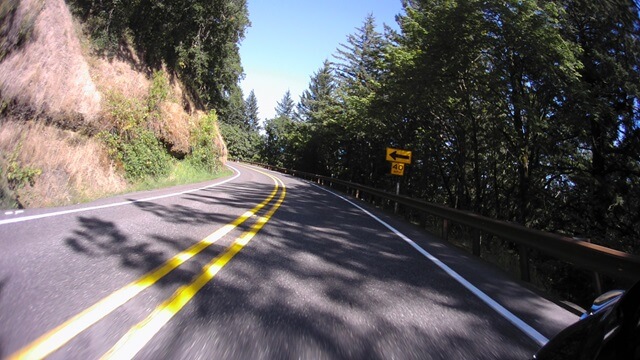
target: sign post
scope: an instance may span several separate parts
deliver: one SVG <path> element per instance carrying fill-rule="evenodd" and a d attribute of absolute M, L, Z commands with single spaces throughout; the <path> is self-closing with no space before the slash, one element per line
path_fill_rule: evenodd
<path fill-rule="evenodd" d="M 399 149 L 391 148 L 386 148 L 386 160 L 391 162 L 391 175 L 404 176 L 405 165 L 411 164 L 412 152 L 408 150 Z M 400 181 L 398 180 L 396 184 L 396 195 L 399 195 L 400 191 Z M 394 208 L 394 212 L 397 213 L 398 211 L 398 205 L 397 201 Z"/>

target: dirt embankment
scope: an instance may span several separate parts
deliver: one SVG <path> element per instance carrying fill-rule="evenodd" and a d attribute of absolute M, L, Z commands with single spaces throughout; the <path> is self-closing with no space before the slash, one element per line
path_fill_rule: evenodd
<path fill-rule="evenodd" d="M 0 208 L 16 206 L 36 207 L 66 204 L 124 190 L 126 186 L 121 167 L 109 157 L 107 147 L 95 136 L 99 131 L 113 128 L 107 102 L 115 94 L 147 104 L 153 71 L 144 65 L 130 47 L 124 46 L 120 57 L 108 59 L 95 55 L 88 39 L 82 32 L 82 26 L 71 14 L 64 0 L 0 0 L 0 171 Z M 149 126 L 175 157 L 181 157 L 188 153 L 190 133 L 202 112 L 186 112 L 185 108 L 193 108 L 176 78 L 169 75 L 171 89 L 169 97 L 158 105 L 159 114 Z M 218 135 L 215 140 L 220 149 L 221 161 L 226 161 L 226 151 L 223 140 Z"/>

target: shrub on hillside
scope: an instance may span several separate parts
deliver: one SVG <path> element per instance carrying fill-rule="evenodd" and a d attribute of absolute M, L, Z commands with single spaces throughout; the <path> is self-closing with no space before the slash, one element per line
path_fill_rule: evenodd
<path fill-rule="evenodd" d="M 219 158 L 221 154 L 219 152 L 218 147 L 215 142 L 218 134 L 217 126 L 217 116 L 214 110 L 205 116 L 201 117 L 199 124 L 192 129 L 191 140 L 191 152 L 186 159 L 193 167 L 210 172 L 216 172 L 220 169 L 221 163 Z"/>
<path fill-rule="evenodd" d="M 113 126 L 110 132 L 104 132 L 100 135 L 109 148 L 110 156 L 120 162 L 127 178 L 131 180 L 137 180 L 149 177 L 157 177 L 166 175 L 170 168 L 171 158 L 162 144 L 156 137 L 154 133 L 147 128 L 147 121 L 151 118 L 149 107 L 139 100 L 126 97 L 118 93 L 110 93 L 107 98 L 106 105 L 107 112 Z"/>

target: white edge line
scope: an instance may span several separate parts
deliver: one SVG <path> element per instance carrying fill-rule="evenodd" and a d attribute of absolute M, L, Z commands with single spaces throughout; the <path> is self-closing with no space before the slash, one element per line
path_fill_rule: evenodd
<path fill-rule="evenodd" d="M 103 205 L 56 212 L 41 214 L 9 219 L 4 220 L 0 220 L 0 225 L 15 223 L 63 215 L 80 212 L 103 209 L 107 208 L 133 204 L 133 203 L 150 201 L 180 195 L 199 191 L 221 185 L 234 180 L 242 174 L 237 168 L 227 164 L 226 166 L 236 172 L 235 176 L 220 182 L 210 185 L 198 188 L 175 193 L 168 194 L 152 197 L 134 200 L 115 203 Z"/>
<path fill-rule="evenodd" d="M 456 272 L 437 258 L 432 255 L 406 236 L 392 226 L 358 205 L 344 197 L 315 184 L 309 182 L 307 183 L 333 195 L 354 206 L 384 226 L 410 245 L 457 281 L 504 318 L 510 322 L 515 326 L 522 331 L 541 346 L 545 345 L 550 340 L 490 297 Z"/>

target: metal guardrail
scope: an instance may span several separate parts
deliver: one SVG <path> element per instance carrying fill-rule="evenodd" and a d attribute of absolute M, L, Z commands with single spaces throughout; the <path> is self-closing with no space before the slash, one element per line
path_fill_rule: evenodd
<path fill-rule="evenodd" d="M 588 242 L 560 235 L 527 228 L 521 225 L 488 218 L 471 212 L 458 210 L 416 199 L 398 195 L 362 185 L 324 176 L 257 163 L 251 163 L 258 166 L 310 180 L 322 185 L 336 185 L 341 186 L 348 190 L 357 190 L 356 197 L 366 194 L 373 197 L 397 203 L 414 210 L 428 214 L 442 219 L 442 238 L 448 238 L 449 221 L 467 226 L 473 229 L 472 251 L 475 255 L 480 256 L 480 233 L 485 232 L 517 244 L 520 251 L 520 268 L 521 278 L 526 281 L 530 281 L 530 274 L 528 253 L 529 249 L 534 249 L 580 268 L 608 275 L 614 278 L 636 281 L 640 280 L 640 256 L 626 253 Z M 601 293 L 601 288 L 595 290 Z"/>

